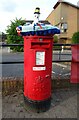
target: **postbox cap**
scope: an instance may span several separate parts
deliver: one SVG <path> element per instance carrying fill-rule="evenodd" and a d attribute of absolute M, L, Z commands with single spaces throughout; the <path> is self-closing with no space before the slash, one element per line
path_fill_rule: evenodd
<path fill-rule="evenodd" d="M 40 14 L 40 9 L 41 8 L 37 7 L 36 6 L 34 14 Z"/>

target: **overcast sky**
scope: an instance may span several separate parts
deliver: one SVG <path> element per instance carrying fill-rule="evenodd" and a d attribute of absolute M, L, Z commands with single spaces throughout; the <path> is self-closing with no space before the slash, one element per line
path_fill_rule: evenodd
<path fill-rule="evenodd" d="M 10 20 L 12 20 L 16 18 L 17 17 L 18 19 L 22 17 L 24 19 L 29 20 L 33 20 L 33 14 L 36 7 L 40 7 L 41 17 L 40 15 L 40 20 L 45 20 L 46 18 L 50 13 L 53 9 L 53 7 L 56 3 L 58 0 L 0 0 L 0 31 L 3 31 L 4 32 L 6 28 L 6 26 L 10 24 Z M 73 4 L 77 5 L 78 0 L 65 0 Z"/>

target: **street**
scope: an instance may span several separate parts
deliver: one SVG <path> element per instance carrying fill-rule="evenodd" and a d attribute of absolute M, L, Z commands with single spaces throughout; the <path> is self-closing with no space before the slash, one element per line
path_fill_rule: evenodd
<path fill-rule="evenodd" d="M 23 68 L 24 64 L 3 64 L 2 67 L 2 76 L 5 77 L 23 77 Z M 55 63 L 55 61 L 52 65 L 52 73 L 57 76 L 66 75 L 70 74 L 70 68 L 69 67 L 65 65 L 61 65 L 61 63 Z M 2 56 L 2 62 L 12 62 L 19 61 L 23 61 L 23 53 L 3 53 Z M 70 60 L 71 60 L 71 55 L 66 55 L 64 54 L 67 54 L 66 52 L 61 53 L 64 55 L 59 56 L 58 53 L 59 52 L 55 52 L 54 54 L 53 52 L 53 60 L 60 60 L 58 59 L 63 60 L 67 60 L 65 59 Z M 69 51 L 68 54 L 69 54 L 71 53 Z M 0 57 L 1 59 L 1 55 Z"/>

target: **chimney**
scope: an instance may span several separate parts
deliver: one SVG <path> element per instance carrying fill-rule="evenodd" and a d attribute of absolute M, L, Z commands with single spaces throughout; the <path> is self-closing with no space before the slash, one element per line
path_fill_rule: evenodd
<path fill-rule="evenodd" d="M 62 0 L 58 0 L 58 2 L 62 2 Z"/>

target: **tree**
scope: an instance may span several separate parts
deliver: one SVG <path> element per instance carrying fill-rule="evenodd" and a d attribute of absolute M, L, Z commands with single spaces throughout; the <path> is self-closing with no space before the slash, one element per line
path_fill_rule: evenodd
<path fill-rule="evenodd" d="M 18 36 L 16 29 L 17 26 L 25 24 L 25 20 L 22 20 L 22 18 L 18 19 L 17 18 L 14 20 L 10 22 L 12 23 L 8 26 L 7 27 L 6 34 L 7 32 L 7 43 L 10 44 L 23 44 L 23 40 L 22 36 Z M 21 52 L 23 51 L 23 47 L 19 46 L 14 47 L 16 46 L 11 46 L 13 47 L 9 47 L 14 51 Z"/>
<path fill-rule="evenodd" d="M 79 43 L 79 32 L 75 32 L 72 37 L 72 43 L 75 44 Z"/>

